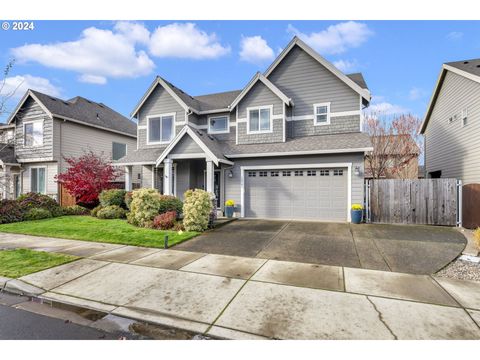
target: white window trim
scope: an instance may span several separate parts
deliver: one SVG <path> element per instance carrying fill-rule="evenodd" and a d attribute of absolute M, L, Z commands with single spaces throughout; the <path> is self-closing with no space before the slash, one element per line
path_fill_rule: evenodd
<path fill-rule="evenodd" d="M 152 115 L 146 116 L 147 124 L 146 132 L 147 138 L 146 144 L 148 145 L 169 144 L 175 137 L 175 131 L 176 113 L 162 113 L 164 114 Z M 168 141 L 159 141 L 151 142 L 149 138 L 150 119 L 155 118 L 169 117 L 170 116 L 174 117 L 173 118 L 172 125 L 172 135 L 170 140 Z M 161 136 L 161 128 L 160 130 L 160 138 Z"/>
<path fill-rule="evenodd" d="M 273 131 L 273 105 L 266 105 L 268 106 L 247 107 L 246 111 L 247 113 L 247 134 L 253 134 L 272 133 Z M 254 110 L 258 110 L 259 112 L 259 125 L 260 123 L 260 111 L 264 109 L 268 109 L 270 112 L 270 126 L 269 130 L 262 130 L 254 131 L 256 130 L 251 131 L 250 128 L 250 111 Z"/>
<path fill-rule="evenodd" d="M 330 107 L 331 103 L 330 102 L 326 102 L 324 103 L 318 103 L 313 105 L 313 112 L 314 116 L 313 120 L 314 122 L 314 126 L 321 126 L 330 125 L 330 117 L 331 119 Z M 317 123 L 317 108 L 320 107 L 327 107 L 327 111 L 326 116 L 327 114 L 327 121 L 323 123 Z"/>
<path fill-rule="evenodd" d="M 271 170 L 275 169 L 288 170 L 295 170 L 319 168 L 347 168 L 347 206 L 346 211 L 347 217 L 347 221 L 351 223 L 351 213 L 350 211 L 352 203 L 352 162 L 348 162 L 344 163 L 330 163 L 308 164 L 295 164 L 273 165 L 249 166 L 240 166 L 241 180 L 241 200 L 240 204 L 241 208 L 241 218 L 245 217 L 245 172 L 251 170 Z"/>
<path fill-rule="evenodd" d="M 207 121 L 208 123 L 208 133 L 211 134 L 225 134 L 230 132 L 230 117 L 227 113 L 227 115 L 222 115 L 212 116 L 208 117 Z M 227 118 L 227 126 L 226 130 L 216 131 L 212 130 L 211 128 L 210 121 L 213 119 L 218 119 L 220 118 Z"/>
<path fill-rule="evenodd" d="M 48 172 L 47 166 L 33 166 L 35 167 L 30 167 L 29 173 L 30 187 L 30 192 L 33 192 L 32 185 L 32 170 L 35 169 L 41 169 L 41 168 L 45 169 L 45 187 L 44 192 L 38 192 L 41 194 L 46 195 L 47 193 L 48 183 L 48 175 L 47 170 Z M 38 172 L 37 174 L 37 184 L 38 182 Z"/>
<path fill-rule="evenodd" d="M 23 147 L 26 148 L 36 148 L 44 146 L 44 120 L 42 119 L 38 120 L 24 121 L 23 124 Z M 25 134 L 26 136 L 25 128 L 27 124 L 32 124 L 34 123 L 42 123 L 42 143 L 39 145 L 29 145 L 27 146 L 25 142 Z"/>

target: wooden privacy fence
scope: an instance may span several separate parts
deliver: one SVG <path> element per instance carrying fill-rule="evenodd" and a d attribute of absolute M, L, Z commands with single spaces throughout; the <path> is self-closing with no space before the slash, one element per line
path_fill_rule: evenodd
<path fill-rule="evenodd" d="M 59 204 L 63 207 L 69 206 L 76 205 L 76 201 L 75 197 L 70 194 L 64 187 L 64 186 L 60 184 L 58 185 L 59 191 Z"/>
<path fill-rule="evenodd" d="M 462 189 L 462 199 L 463 197 L 462 206 L 462 224 L 465 228 L 474 229 L 480 226 L 480 184 L 465 184 Z"/>
<path fill-rule="evenodd" d="M 456 226 L 461 214 L 457 210 L 460 182 L 455 179 L 423 179 L 407 180 L 388 179 L 384 180 L 366 180 L 366 222 L 402 224 L 422 224 Z"/>

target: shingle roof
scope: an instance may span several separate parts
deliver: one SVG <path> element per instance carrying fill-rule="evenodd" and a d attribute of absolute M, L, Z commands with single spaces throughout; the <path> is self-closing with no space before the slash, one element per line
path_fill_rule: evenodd
<path fill-rule="evenodd" d="M 448 65 L 454 67 L 458 69 L 472 74 L 478 76 L 480 76 L 480 59 L 471 59 L 469 60 L 465 60 L 446 63 L 446 65 Z"/>
<path fill-rule="evenodd" d="M 159 147 L 161 148 L 140 149 L 131 151 L 125 156 L 120 159 L 112 162 L 115 164 L 132 164 L 139 163 L 150 164 L 154 164 L 161 154 L 165 150 L 166 146 Z"/>
<path fill-rule="evenodd" d="M 189 126 L 198 136 L 198 137 L 202 143 L 206 145 L 211 152 L 219 159 L 228 160 L 224 157 L 224 153 L 222 147 L 222 142 L 218 140 L 211 135 L 204 131 L 203 130 L 195 129 Z"/>
<path fill-rule="evenodd" d="M 17 162 L 15 156 L 14 146 L 15 145 L 11 144 L 0 143 L 0 159 L 3 163 L 16 164 Z"/>
<path fill-rule="evenodd" d="M 356 83 L 358 85 L 363 89 L 368 89 L 368 87 L 362 73 L 353 73 L 351 74 L 347 74 L 346 76 Z"/>
<path fill-rule="evenodd" d="M 136 136 L 136 131 L 137 127 L 135 123 L 107 106 L 102 103 L 97 103 L 79 96 L 73 98 L 67 101 L 38 92 L 39 91 L 30 90 L 52 114 L 73 119 L 89 125 L 98 126 L 120 132 Z"/>
<path fill-rule="evenodd" d="M 309 136 L 293 138 L 289 139 L 285 142 L 262 144 L 256 144 L 236 145 L 234 141 L 226 141 L 220 142 L 223 151 L 226 157 L 230 155 L 236 155 L 253 154 L 281 153 L 307 151 L 324 151 L 333 152 L 343 150 L 356 149 L 371 148 L 372 146 L 368 133 L 345 133 L 344 134 L 322 135 Z"/>

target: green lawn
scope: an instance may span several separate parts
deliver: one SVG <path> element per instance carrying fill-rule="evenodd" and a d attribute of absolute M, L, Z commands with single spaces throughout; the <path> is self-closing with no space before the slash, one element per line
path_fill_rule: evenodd
<path fill-rule="evenodd" d="M 182 242 L 199 234 L 196 232 L 186 232 L 180 233 L 173 231 L 165 231 L 143 228 L 139 228 L 129 224 L 124 220 L 115 219 L 111 220 L 106 220 L 88 216 L 64 216 L 45 220 L 27 221 L 0 225 L 0 232 L 4 232 L 33 235 L 70 239 L 118 244 L 163 248 L 164 246 L 164 236 L 168 234 L 169 240 L 169 246 Z"/>
<path fill-rule="evenodd" d="M 35 251 L 27 249 L 16 249 L 12 250 L 4 250 L 0 251 L 0 276 L 12 278 L 16 278 L 63 264 L 79 259 L 75 256 L 44 252 L 40 251 Z"/>

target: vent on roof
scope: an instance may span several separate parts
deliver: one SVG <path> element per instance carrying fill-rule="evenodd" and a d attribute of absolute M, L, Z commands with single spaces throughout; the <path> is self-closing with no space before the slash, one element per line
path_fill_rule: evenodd
<path fill-rule="evenodd" d="M 96 117 L 96 119 L 99 120 L 100 118 L 99 119 L 99 114 L 97 112 Z"/>
<path fill-rule="evenodd" d="M 98 103 L 97 105 L 103 108 L 105 107 L 103 103 Z"/>
<path fill-rule="evenodd" d="M 57 101 L 58 100 L 52 97 L 48 97 L 53 101 Z"/>
<path fill-rule="evenodd" d="M 469 62 L 468 61 L 464 61 L 463 64 L 468 64 Z"/>
<path fill-rule="evenodd" d="M 480 64 L 479 64 L 475 66 L 478 68 L 480 68 Z"/>
<path fill-rule="evenodd" d="M 92 101 L 91 101 L 87 99 L 85 99 L 88 103 L 93 104 Z"/>
<path fill-rule="evenodd" d="M 70 105 L 71 104 L 65 101 L 61 101 L 66 105 Z"/>
<path fill-rule="evenodd" d="M 210 140 L 214 141 L 215 139 L 214 140 L 213 136 L 209 135 L 207 135 Z"/>

